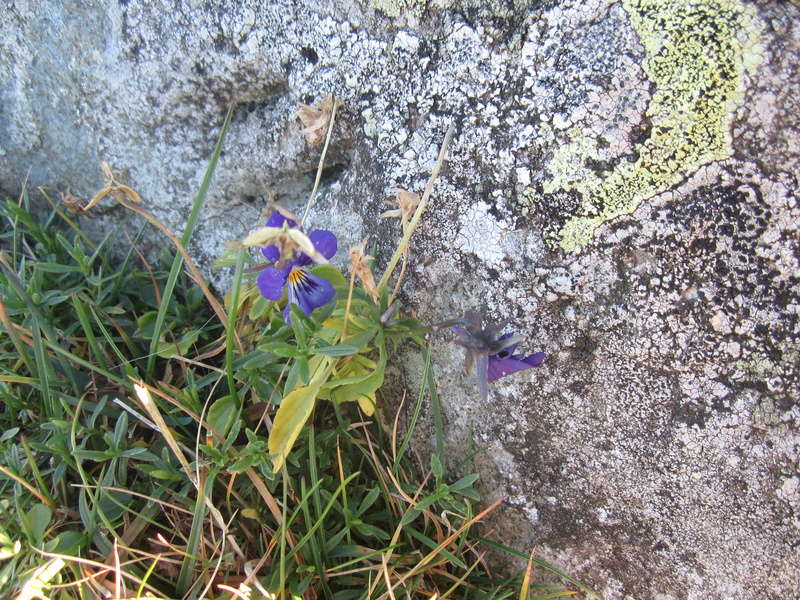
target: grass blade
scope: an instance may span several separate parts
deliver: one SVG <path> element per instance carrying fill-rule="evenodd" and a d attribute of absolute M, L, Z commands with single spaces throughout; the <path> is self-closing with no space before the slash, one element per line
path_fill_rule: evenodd
<path fill-rule="evenodd" d="M 600 596 L 588 587 L 577 580 L 564 573 L 543 559 L 534 556 L 533 563 L 542 568 L 558 576 L 564 580 L 578 588 L 586 594 L 597 600 L 603 600 Z M 474 539 L 494 548 L 501 550 L 511 555 L 526 560 L 530 558 L 524 553 L 494 541 L 475 534 Z"/>
<path fill-rule="evenodd" d="M 230 106 L 224 121 L 213 153 L 202 182 L 194 201 L 187 223 L 181 238 L 182 246 L 187 247 L 206 197 L 209 186 L 217 165 L 227 131 L 229 127 L 234 107 Z M 152 377 L 155 366 L 157 352 L 166 315 L 183 262 L 183 258 L 180 253 L 176 253 L 162 296 L 162 302 L 158 311 L 154 327 L 154 333 L 150 343 L 149 356 L 146 370 L 148 378 Z"/>
<path fill-rule="evenodd" d="M 236 323 L 239 305 L 239 295 L 244 263 L 247 251 L 242 249 L 238 252 L 233 283 L 233 287 L 231 293 L 231 305 L 228 312 L 228 320 L 226 330 L 226 343 L 225 366 L 229 391 L 229 395 L 235 400 L 238 406 L 238 397 L 236 387 L 234 369 L 234 346 Z"/>
<path fill-rule="evenodd" d="M 397 473 L 397 469 L 403 458 L 412 437 L 421 412 L 422 405 L 424 398 L 426 389 L 428 382 L 428 373 L 430 370 L 431 355 L 430 346 L 426 347 L 423 371 L 422 383 L 412 417 L 392 467 L 393 472 Z"/>

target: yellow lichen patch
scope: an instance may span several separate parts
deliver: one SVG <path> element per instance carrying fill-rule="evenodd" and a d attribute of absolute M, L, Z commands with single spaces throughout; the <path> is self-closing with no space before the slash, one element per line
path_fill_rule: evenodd
<path fill-rule="evenodd" d="M 559 244 L 566 252 L 578 250 L 590 242 L 597 227 L 615 217 L 633 212 L 642 201 L 665 191 L 705 164 L 727 158 L 732 154 L 730 128 L 734 110 L 741 105 L 744 95 L 744 73 L 757 67 L 760 62 L 759 34 L 762 29 L 753 9 L 736 0 L 705 0 L 701 2 L 676 2 L 672 0 L 623 0 L 623 5 L 646 52 L 645 72 L 656 88 L 645 112 L 651 123 L 651 134 L 638 149 L 638 159 L 633 163 L 624 161 L 603 177 L 590 176 L 576 180 L 573 172 L 557 178 L 563 182 L 565 177 L 572 182 L 560 189 L 578 191 L 583 199 L 582 214 L 569 219 L 558 234 Z M 590 141 L 588 146 L 580 144 L 573 149 L 585 158 L 594 155 Z M 558 155 L 561 166 L 567 162 L 567 157 Z M 556 172 L 559 164 L 550 163 Z"/>

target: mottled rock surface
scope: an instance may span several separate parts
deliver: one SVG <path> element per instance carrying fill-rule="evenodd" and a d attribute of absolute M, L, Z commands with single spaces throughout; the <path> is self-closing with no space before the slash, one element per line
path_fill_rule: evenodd
<path fill-rule="evenodd" d="M 203 266 L 220 253 L 222 244 L 256 223 L 267 192 L 296 207 L 309 192 L 320 149 L 306 147 L 293 114 L 298 106 L 334 93 L 343 103 L 313 221 L 339 230 L 346 246 L 370 232 L 384 255 L 397 235 L 396 223 L 376 219 L 395 186 L 420 192 L 449 121 L 458 130 L 430 212 L 416 240 L 404 298 L 421 318 L 434 321 L 474 307 L 485 309 L 526 336 L 528 349 L 552 354 L 543 367 L 495 384 L 489 405 L 480 405 L 470 379 L 461 372 L 461 352 L 443 340 L 434 344 L 450 454 L 457 460 L 474 447 L 487 499 L 508 498 L 492 525 L 496 537 L 523 550 L 532 547 L 609 598 L 785 599 L 800 595 L 800 330 L 798 203 L 800 160 L 800 6 L 791 2 L 624 0 L 513 2 L 502 3 L 393 1 L 304 3 L 225 0 L 217 3 L 148 1 L 12 2 L 0 10 L 0 187 L 15 194 L 23 181 L 71 190 L 85 199 L 100 185 L 99 160 L 109 161 L 169 226 L 181 229 L 229 102 L 238 106 L 193 250 Z M 398 377 L 413 389 L 419 379 L 419 357 L 409 354 Z M 103 217 L 86 225 L 98 232 L 121 218 L 119 208 L 105 207 Z"/>

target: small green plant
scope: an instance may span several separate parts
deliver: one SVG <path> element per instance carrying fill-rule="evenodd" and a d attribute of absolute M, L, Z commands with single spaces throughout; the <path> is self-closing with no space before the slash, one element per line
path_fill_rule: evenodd
<path fill-rule="evenodd" d="M 285 225 L 257 230 L 222 259 L 235 267 L 234 287 L 224 303 L 216 299 L 185 251 L 211 179 L 230 119 L 228 115 L 184 234 L 179 239 L 144 209 L 137 194 L 106 169 L 106 185 L 86 206 L 108 197 L 130 210 L 133 217 L 95 244 L 57 203 L 42 223 L 31 215 L 29 194 L 0 206 L 0 218 L 8 225 L 0 236 L 0 430 L 0 598 L 184 598 L 188 599 L 271 598 L 552 598 L 575 593 L 564 586 L 530 585 L 530 572 L 507 578 L 491 575 L 483 556 L 489 546 L 527 559 L 526 555 L 475 535 L 472 526 L 497 506 L 478 509 L 477 476 L 464 465 L 448 472 L 434 375 L 424 334 L 432 330 L 402 316 L 389 286 L 394 268 L 405 263 L 409 241 L 432 190 L 435 172 L 414 211 L 402 220 L 404 237 L 377 284 L 364 254 L 355 251 L 349 280 L 331 265 L 305 263 L 300 274 L 287 273 L 272 301 L 245 279 L 253 259 L 247 248 L 278 246 L 281 258 L 316 257 L 315 236 Z M 380 404 L 384 370 L 397 344 L 418 344 L 425 354 L 425 367 L 409 430 L 398 435 L 397 417 Z M 415 464 L 408 450 L 416 419 L 426 401 L 433 407 L 437 443 L 429 465 Z M 177 250 L 149 263 L 136 246 L 145 226 L 157 226 Z M 330 285 L 330 299 L 311 307 L 291 287 L 320 279 Z M 113 261 L 107 246 L 135 226 L 125 257 Z M 537 557 L 533 562 L 587 593 L 587 589 Z M 326 138 L 326 148 L 336 111 L 333 103 Z"/>

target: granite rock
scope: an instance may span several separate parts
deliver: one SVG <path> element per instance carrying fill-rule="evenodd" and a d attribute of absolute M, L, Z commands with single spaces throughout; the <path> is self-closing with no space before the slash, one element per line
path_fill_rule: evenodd
<path fill-rule="evenodd" d="M 395 187 L 421 192 L 449 122 L 457 126 L 454 141 L 429 211 L 417 236 L 402 298 L 421 319 L 432 322 L 477 307 L 525 335 L 527 349 L 551 354 L 544 367 L 498 381 L 487 405 L 480 405 L 471 379 L 462 373 L 460 351 L 442 337 L 433 346 L 452 464 L 474 447 L 486 501 L 503 496 L 507 502 L 486 528 L 505 543 L 537 552 L 610 598 L 786 598 L 800 595 L 800 366 L 798 199 L 800 164 L 800 6 L 790 2 L 630 0 L 477 2 L 388 0 L 305 3 L 226 0 L 217 3 L 123 0 L 11 2 L 0 13 L 0 189 L 17 194 L 22 184 L 49 186 L 87 198 L 101 185 L 100 160 L 120 170 L 154 213 L 173 229 L 181 230 L 229 104 L 236 106 L 227 142 L 191 250 L 216 285 L 224 289 L 227 274 L 209 268 L 225 242 L 254 226 L 270 191 L 291 208 L 301 207 L 311 187 L 320 149 L 306 146 L 294 111 L 331 93 L 343 101 L 312 222 L 336 229 L 345 248 L 370 233 L 384 259 L 398 237 L 397 223 L 377 218 Z M 394 381 L 412 389 L 419 384 L 420 356 L 406 351 Z M 120 208 L 104 204 L 86 227 L 99 234 L 124 218 Z M 423 427 L 416 442 L 422 451 L 430 441 Z"/>

